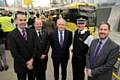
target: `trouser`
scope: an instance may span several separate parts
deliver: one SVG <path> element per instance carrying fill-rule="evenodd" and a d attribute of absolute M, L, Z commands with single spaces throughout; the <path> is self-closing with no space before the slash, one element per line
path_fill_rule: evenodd
<path fill-rule="evenodd" d="M 66 80 L 67 72 L 67 68 L 68 60 L 63 59 L 60 61 L 56 61 L 58 60 L 53 59 L 53 63 L 54 71 L 54 80 L 59 80 L 59 67 L 61 64 L 61 68 L 62 72 L 61 70 L 62 76 L 62 80 Z"/>
<path fill-rule="evenodd" d="M 5 32 L 5 49 L 8 50 L 9 49 L 9 45 L 7 39 L 8 41 L 7 36 L 10 32 Z"/>
<path fill-rule="evenodd" d="M 5 50 L 5 45 L 4 44 L 0 44 L 0 69 L 5 65 L 7 65 L 6 57 Z"/>
<path fill-rule="evenodd" d="M 73 76 L 73 80 L 84 80 L 85 74 L 84 75 L 85 63 L 85 57 L 79 56 L 81 57 L 75 56 L 73 56 L 72 60 L 72 64 Z"/>
<path fill-rule="evenodd" d="M 46 57 L 46 58 L 42 60 L 43 59 L 37 58 L 36 61 L 35 65 L 36 73 L 36 80 L 46 80 L 46 73 L 47 65 L 48 57 Z"/>
<path fill-rule="evenodd" d="M 20 80 L 27 80 L 27 76 L 28 78 L 28 80 L 35 80 L 35 71 L 33 70 L 28 70 L 28 72 L 26 73 L 17 73 L 17 79 Z"/>

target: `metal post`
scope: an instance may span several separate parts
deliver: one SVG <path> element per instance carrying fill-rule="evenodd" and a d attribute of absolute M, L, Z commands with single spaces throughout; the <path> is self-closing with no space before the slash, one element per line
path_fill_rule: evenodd
<path fill-rule="evenodd" d="M 27 13 L 29 13 L 29 5 L 27 5 Z"/>

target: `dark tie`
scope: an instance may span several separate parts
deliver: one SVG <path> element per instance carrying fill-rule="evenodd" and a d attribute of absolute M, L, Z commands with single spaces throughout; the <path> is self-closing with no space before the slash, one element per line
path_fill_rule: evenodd
<path fill-rule="evenodd" d="M 42 34 L 40 30 L 38 33 L 39 33 L 39 38 L 42 38 Z"/>
<path fill-rule="evenodd" d="M 94 53 L 91 58 L 92 62 L 91 60 L 92 64 L 93 67 L 95 60 L 96 62 L 96 59 L 99 54 L 102 42 L 103 41 L 99 41 L 99 42 Z"/>
<path fill-rule="evenodd" d="M 62 30 L 60 33 L 60 44 L 62 48 L 63 45 L 63 41 Z"/>
<path fill-rule="evenodd" d="M 23 30 L 22 33 L 23 38 L 26 40 L 27 40 L 27 35 L 26 30 Z"/>

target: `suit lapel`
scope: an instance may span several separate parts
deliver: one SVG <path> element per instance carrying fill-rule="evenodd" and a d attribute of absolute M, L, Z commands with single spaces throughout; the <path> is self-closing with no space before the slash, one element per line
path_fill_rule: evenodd
<path fill-rule="evenodd" d="M 106 56 L 104 54 L 106 50 L 107 52 L 108 45 L 109 47 L 110 39 L 108 39 L 103 46 L 100 51 L 99 55 L 97 56 L 96 63 L 98 59 L 99 62 L 99 58 L 102 58 L 99 56 Z"/>
<path fill-rule="evenodd" d="M 94 49 L 90 51 L 94 51 L 92 53 L 93 56 L 97 46 L 97 44 L 99 40 L 98 38 L 97 41 L 96 39 L 92 46 L 94 47 L 91 49 Z"/>
<path fill-rule="evenodd" d="M 21 34 L 19 30 L 17 28 L 16 30 L 16 35 L 17 39 L 22 40 L 24 39 Z"/>
<path fill-rule="evenodd" d="M 26 45 L 26 41 L 23 37 L 18 29 L 16 29 L 16 39 L 20 40 L 20 42 L 26 46 L 25 43 Z M 29 39 L 28 35 L 27 35 L 27 39 Z M 26 29 L 27 34 L 28 34 L 28 31 Z"/>
<path fill-rule="evenodd" d="M 30 35 L 27 34 L 30 34 L 28 29 L 26 29 L 27 36 L 27 40 L 31 39 L 30 38 Z M 26 41 L 25 38 L 24 40 Z"/>
<path fill-rule="evenodd" d="M 64 47 L 68 39 L 68 33 L 66 29 L 64 32 L 64 41 L 63 45 Z"/>
<path fill-rule="evenodd" d="M 56 40 L 60 47 L 59 41 L 59 39 L 58 35 L 59 37 L 58 32 L 56 29 L 55 34 L 55 40 L 56 38 L 55 42 Z"/>
<path fill-rule="evenodd" d="M 92 45 L 90 49 L 91 49 L 90 52 L 91 50 L 90 54 L 91 52 L 91 58 L 90 56 L 91 60 L 92 64 L 93 63 L 93 59 L 95 54 L 94 55 L 96 48 L 97 44 L 99 40 L 100 39 L 95 39 L 97 40 L 94 40 L 92 44 L 90 45 Z"/>

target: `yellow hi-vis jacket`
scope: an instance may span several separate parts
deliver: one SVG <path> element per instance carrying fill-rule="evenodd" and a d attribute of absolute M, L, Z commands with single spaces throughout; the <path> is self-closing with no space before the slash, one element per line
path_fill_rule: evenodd
<path fill-rule="evenodd" d="M 1 16 L 0 19 L 1 29 L 5 32 L 10 32 L 16 28 L 14 27 L 12 22 L 11 24 L 11 21 L 12 17 L 6 16 Z"/>

